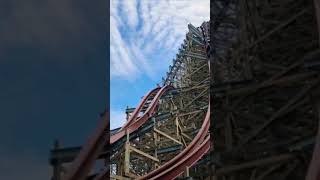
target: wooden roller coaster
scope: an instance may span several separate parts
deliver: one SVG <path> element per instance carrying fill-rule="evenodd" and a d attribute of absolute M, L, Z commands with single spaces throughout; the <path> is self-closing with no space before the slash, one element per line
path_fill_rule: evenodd
<path fill-rule="evenodd" d="M 210 124 L 210 118 L 209 87 L 210 82 L 208 50 L 209 42 L 209 23 L 205 22 L 201 27 L 197 28 L 190 24 L 188 26 L 189 31 L 186 35 L 185 39 L 165 78 L 163 78 L 163 87 L 157 87 L 146 94 L 142 99 L 138 106 L 132 111 L 128 113 L 128 120 L 121 128 L 111 131 L 110 138 L 108 141 L 108 127 L 107 122 L 108 114 L 106 113 L 103 117 L 102 123 L 93 135 L 83 147 L 59 149 L 53 150 L 52 164 L 59 162 L 59 167 L 68 162 L 73 161 L 65 174 L 57 172 L 57 176 L 63 177 L 63 179 L 73 180 L 91 179 L 100 180 L 108 178 L 113 179 L 168 179 L 198 176 L 203 179 L 203 175 L 199 176 L 201 170 L 204 172 L 205 163 L 208 163 L 208 157 L 199 162 L 200 159 L 209 151 L 210 145 L 210 137 L 208 132 Z M 107 159 L 109 165 L 105 166 L 103 170 L 98 172 L 89 173 L 93 170 L 98 159 Z"/>
<path fill-rule="evenodd" d="M 54 169 L 53 180 L 118 179 L 155 179 L 159 180 L 178 179 L 249 180 L 293 179 L 320 180 L 320 134 L 318 136 L 320 108 L 320 52 L 319 48 L 320 4 L 317 0 L 285 0 L 281 1 L 261 0 L 211 0 L 211 19 L 197 28 L 190 24 L 188 26 L 189 31 L 160 87 L 155 88 L 146 94 L 136 108 L 127 109 L 127 122 L 120 128 L 109 131 L 109 111 L 103 114 L 101 122 L 91 138 L 82 147 L 62 148 L 57 146 L 52 150 L 50 161 Z M 97 170 L 96 165 L 99 161 L 105 162 Z"/>
<path fill-rule="evenodd" d="M 304 179 L 313 180 L 320 179 L 319 172 L 319 156 L 320 151 L 316 149 L 313 154 L 313 160 L 310 165 L 318 128 L 319 110 L 319 30 L 317 26 L 317 15 L 319 23 L 319 6 L 318 1 L 292 0 L 271 1 L 267 0 L 213 0 L 211 4 L 211 18 L 210 53 L 212 70 L 211 97 L 213 102 L 211 107 L 212 119 L 211 135 L 214 140 L 214 151 L 210 152 L 211 166 L 211 177 L 220 180 L 257 180 L 265 180 Z"/>

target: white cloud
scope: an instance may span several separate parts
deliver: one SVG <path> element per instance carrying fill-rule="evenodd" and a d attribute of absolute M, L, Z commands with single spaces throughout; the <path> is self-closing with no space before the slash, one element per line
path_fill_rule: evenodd
<path fill-rule="evenodd" d="M 137 1 L 135 0 L 122 0 L 122 6 L 120 7 L 124 7 L 121 9 L 123 10 L 125 14 L 125 18 L 127 23 L 132 29 L 136 27 L 138 22 L 137 5 Z"/>
<path fill-rule="evenodd" d="M 110 21 L 111 35 L 111 78 L 115 77 L 128 80 L 132 80 L 144 74 L 153 79 L 158 70 L 163 68 L 154 65 L 170 66 L 166 64 L 167 60 L 163 60 L 164 63 L 154 62 L 152 55 L 161 51 L 168 50 L 176 52 L 183 40 L 187 31 L 187 24 L 191 23 L 195 26 L 200 26 L 205 21 L 209 21 L 210 7 L 210 0 L 160 0 L 111 0 L 111 17 Z"/>
<path fill-rule="evenodd" d="M 118 26 L 116 19 L 112 16 L 110 18 L 110 25 L 111 27 L 110 32 L 111 32 L 110 36 L 110 41 L 112 42 L 110 47 L 111 63 L 111 76 L 124 76 L 129 78 L 133 76 L 132 75 L 137 73 L 138 72 L 137 68 L 134 64 L 134 62 L 131 58 L 131 55 L 128 48 L 121 35 L 119 31 Z"/>
<path fill-rule="evenodd" d="M 146 60 L 145 56 L 143 54 L 140 49 L 139 49 L 133 44 L 132 44 L 130 49 L 131 49 L 132 54 L 135 58 L 137 60 L 137 64 L 139 64 L 141 69 L 151 78 L 153 79 L 155 77 L 155 73 L 152 71 L 150 67 L 151 67 L 150 62 Z"/>

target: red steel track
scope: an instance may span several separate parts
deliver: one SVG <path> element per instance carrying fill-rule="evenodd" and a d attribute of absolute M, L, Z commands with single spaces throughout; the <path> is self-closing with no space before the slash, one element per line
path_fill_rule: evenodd
<path fill-rule="evenodd" d="M 157 169 L 140 178 L 143 179 L 172 179 L 183 173 L 186 167 L 190 167 L 200 159 L 210 148 L 209 136 L 207 136 L 210 123 L 210 104 L 209 104 L 206 116 L 201 128 L 196 136 L 190 144 L 177 156 Z M 68 180 L 85 180 L 95 161 L 102 149 L 106 144 L 107 137 L 108 133 L 106 133 L 109 128 L 109 122 L 107 118 L 109 117 L 109 112 L 107 112 L 94 134 L 83 147 L 84 147 L 73 163 L 71 168 L 63 179 Z M 116 142 L 127 134 L 135 131 L 145 123 L 155 112 L 160 97 L 167 91 L 173 87 L 171 86 L 165 86 L 161 88 L 156 88 L 152 90 L 144 97 L 127 122 L 118 132 L 110 137 L 110 145 Z M 150 104 L 144 114 L 140 117 L 137 116 L 151 96 L 154 96 Z M 101 180 L 109 176 L 109 170 L 106 169 L 95 177 L 95 180 Z"/>
<path fill-rule="evenodd" d="M 110 137 L 110 141 L 108 141 L 109 121 L 109 111 L 104 115 L 95 132 L 91 138 L 86 143 L 83 147 L 64 178 L 64 180 L 85 180 L 87 177 L 94 163 L 102 149 L 106 145 L 112 144 L 116 142 L 127 134 L 135 131 L 145 123 L 155 112 L 160 97 L 167 91 L 173 87 L 170 86 L 165 86 L 161 88 L 156 88 L 147 93 L 124 126 L 115 134 Z M 161 180 L 163 179 L 168 180 L 173 179 L 183 173 L 186 167 L 190 167 L 196 163 L 199 159 L 209 151 L 210 147 L 210 136 L 207 134 L 210 126 L 210 102 L 209 104 L 207 113 L 200 130 L 196 136 L 188 146 L 174 158 L 153 171 L 139 178 L 143 180 L 149 179 L 154 180 Z M 318 132 L 316 143 L 313 154 L 312 162 L 310 164 L 309 171 L 306 180 L 316 180 L 320 178 L 319 157 L 318 153 L 320 152 L 320 133 Z M 101 180 L 109 178 L 109 170 L 107 168 L 95 177 L 95 180 Z M 137 117 L 142 110 L 146 103 L 154 94 L 156 94 L 153 98 L 147 109 L 141 117 Z M 320 18 L 319 11 L 320 7 L 319 2 L 315 0 L 318 22 Z"/>
<path fill-rule="evenodd" d="M 157 104 L 158 100 L 163 93 L 171 87 L 167 86 L 162 87 L 164 88 L 156 88 L 152 90 L 145 96 L 144 97 L 138 106 L 134 111 L 131 117 L 130 118 L 120 130 L 115 134 L 110 137 L 110 144 L 112 144 L 117 141 L 121 138 L 127 133 L 131 133 L 138 129 L 154 112 L 155 108 Z M 147 101 L 154 93 L 157 93 L 155 97 L 153 99 L 151 103 L 146 111 L 142 116 L 138 118 L 138 115 L 146 103 Z"/>
<path fill-rule="evenodd" d="M 140 178 L 144 180 L 150 179 L 155 180 L 162 180 L 164 179 L 169 180 L 175 178 L 185 171 L 186 167 L 190 167 L 194 164 L 204 155 L 209 151 L 210 147 L 210 136 L 208 132 L 210 125 L 210 95 L 209 98 L 209 103 L 206 115 L 201 127 L 195 138 L 192 141 L 185 149 L 174 158 L 161 166 L 157 169 Z M 210 73 L 210 63 L 208 63 L 209 71 Z"/>
<path fill-rule="evenodd" d="M 161 166 L 157 169 L 142 177 L 139 179 L 173 179 L 179 175 L 184 172 L 185 168 L 191 166 L 195 163 L 209 150 L 210 146 L 210 139 L 209 135 L 204 141 L 204 139 L 208 133 L 208 132 L 210 125 L 210 104 L 209 104 L 206 116 L 201 128 L 196 136 L 190 144 L 180 153 L 173 159 Z"/>
<path fill-rule="evenodd" d="M 108 138 L 109 134 L 107 133 L 109 130 L 109 111 L 107 111 L 100 122 L 95 132 L 92 137 L 88 139 L 86 143 L 81 150 L 79 154 L 74 161 L 71 167 L 66 175 L 63 179 L 68 180 L 85 180 L 99 154 L 102 150 L 106 143 L 106 141 L 109 145 L 108 140 Z"/>
<path fill-rule="evenodd" d="M 157 169 L 144 176 L 138 179 L 151 179 L 155 180 L 168 179 L 173 179 L 178 176 L 185 171 L 186 167 L 191 167 L 195 163 L 205 154 L 209 151 L 210 147 L 210 136 L 207 136 L 210 125 L 210 102 L 209 104 L 206 116 L 201 128 L 196 136 L 190 144 L 180 153 L 173 159 L 164 164 Z M 130 127 L 139 128 L 142 124 L 146 122 L 147 118 L 143 118 L 143 115 L 142 118 L 138 119 L 136 125 L 132 124 L 127 126 Z M 109 176 L 107 169 L 98 175 L 94 180 L 102 180 Z M 161 90 L 165 91 L 166 87 L 165 85 L 160 91 L 157 95 L 161 96 Z M 154 112 L 156 104 L 151 103 L 155 106 L 149 108 Z M 156 102 L 159 97 L 155 97 L 154 101 Z M 128 132 L 134 132 L 128 128 Z M 125 135 L 119 132 L 121 136 Z"/>
<path fill-rule="evenodd" d="M 109 119 L 109 111 L 105 116 L 98 128 L 92 136 L 83 147 L 73 163 L 71 168 L 63 179 L 66 180 L 82 180 L 86 179 L 94 163 L 104 146 L 115 143 L 126 135 L 136 131 L 151 118 L 154 114 L 160 98 L 164 93 L 173 88 L 172 86 L 168 85 L 161 88 L 157 87 L 146 94 L 132 114 L 130 118 L 118 132 L 110 137 L 110 141 L 108 143 Z M 208 132 L 210 125 L 210 98 L 208 98 L 209 103 L 207 112 L 205 118 L 199 131 L 190 144 L 174 158 L 151 172 L 139 178 L 140 179 L 167 180 L 174 179 L 185 171 L 186 167 L 190 167 L 196 163 L 199 159 L 209 151 L 210 147 L 210 137 Z M 98 174 L 93 180 L 99 180 L 108 179 L 109 175 L 109 167 Z M 140 111 L 144 114 L 139 118 Z M 147 109 L 143 112 L 143 108 L 147 107 Z M 209 73 L 210 71 L 210 63 L 208 63 L 209 67 Z M 147 103 L 152 99 L 151 103 Z"/>
<path fill-rule="evenodd" d="M 107 119 L 109 116 L 109 112 L 107 112 L 103 119 L 100 123 L 97 129 L 91 138 L 87 142 L 83 147 L 84 147 L 80 152 L 76 159 L 74 161 L 70 169 L 63 179 L 67 180 L 84 180 L 87 176 L 90 170 L 102 149 L 107 143 L 108 145 L 107 139 L 109 127 L 109 120 Z M 140 127 L 153 115 L 158 104 L 159 98 L 168 90 L 173 87 L 168 85 L 161 88 L 156 88 L 149 92 L 142 100 L 138 106 L 133 113 L 131 117 L 125 125 L 115 134 L 110 137 L 110 144 L 114 143 L 123 137 L 128 133 L 131 133 L 135 131 Z M 140 117 L 137 117 L 139 113 L 145 105 L 147 101 L 152 96 L 154 96 L 151 102 L 144 114 Z M 99 180 L 99 177 L 106 177 L 107 174 L 101 173 L 95 178 Z M 108 172 L 107 170 L 104 172 Z M 155 92 L 156 94 L 154 97 Z"/>
<path fill-rule="evenodd" d="M 156 93 L 160 90 L 160 87 L 156 88 L 148 92 L 147 95 L 145 95 L 136 109 L 135 109 L 130 118 L 121 128 L 121 130 L 125 129 L 135 120 L 136 120 L 137 117 L 139 113 L 143 108 L 143 107 L 146 103 L 149 98 L 152 98 L 152 95 Z"/>

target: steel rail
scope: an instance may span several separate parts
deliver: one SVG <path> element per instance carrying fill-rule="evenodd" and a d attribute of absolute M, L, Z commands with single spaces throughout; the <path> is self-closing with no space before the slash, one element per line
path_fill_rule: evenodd
<path fill-rule="evenodd" d="M 92 137 L 87 140 L 85 145 L 84 145 L 76 159 L 73 161 L 72 165 L 69 170 L 68 168 L 67 174 L 61 179 L 65 180 L 85 180 L 87 176 L 90 171 L 92 166 L 99 155 L 100 152 L 103 148 L 105 144 L 108 140 L 109 134 L 106 132 L 109 132 L 109 112 L 107 109 L 107 111 L 102 118 L 99 123 L 99 125 L 96 130 Z"/>
<path fill-rule="evenodd" d="M 107 137 L 110 135 L 105 131 L 109 131 L 109 120 L 107 119 L 106 121 L 102 121 L 98 128 L 93 135 L 87 142 L 80 151 L 79 155 L 76 158 L 72 164 L 71 168 L 63 178 L 65 180 L 84 180 L 87 176 L 94 162 L 97 158 L 105 145 L 106 141 L 108 144 Z M 139 105 L 136 109 L 133 115 L 134 117 L 130 118 L 130 122 L 126 123 L 125 128 L 121 128 L 118 132 L 110 137 L 110 144 L 114 143 L 128 133 L 131 133 L 135 131 L 149 119 L 153 115 L 159 99 L 166 91 L 172 88 L 172 86 L 165 86 L 161 88 L 156 88 L 148 93 L 143 99 Z M 156 95 L 147 109 L 145 113 L 141 117 L 137 119 L 138 114 L 150 96 L 157 91 Z M 109 112 L 107 112 L 107 116 L 109 119 Z M 109 172 L 108 168 L 104 171 Z M 102 177 L 106 177 L 105 175 Z"/>
<path fill-rule="evenodd" d="M 166 85 L 159 90 L 146 111 L 142 116 L 134 121 L 132 119 L 132 122 L 125 128 L 120 130 L 119 132 L 115 134 L 110 137 L 110 144 L 112 144 L 119 140 L 120 139 L 128 133 L 130 134 L 131 133 L 135 131 L 147 121 L 154 113 L 154 111 L 158 103 L 159 98 L 168 90 L 172 88 L 172 86 Z M 141 103 L 140 105 L 142 105 Z"/>
<path fill-rule="evenodd" d="M 158 87 L 148 92 L 147 95 L 146 94 L 140 102 L 139 105 L 135 109 L 132 114 L 128 121 L 123 125 L 119 131 L 123 130 L 124 129 L 130 125 L 138 116 L 139 112 L 143 109 L 144 104 L 146 103 L 150 96 L 152 96 L 154 93 L 159 91 L 160 89 L 160 87 Z"/>
<path fill-rule="evenodd" d="M 96 159 L 98 158 L 99 154 L 106 145 L 111 145 L 123 138 L 127 135 L 136 132 L 140 128 L 153 116 L 156 111 L 160 97 L 173 88 L 171 85 L 165 85 L 163 88 L 158 87 L 147 93 L 140 102 L 127 122 L 114 134 L 108 140 L 109 121 L 103 121 L 93 135 L 87 142 L 81 150 L 79 154 L 74 161 L 70 169 L 63 178 L 65 180 L 82 180 L 86 179 Z M 199 160 L 202 156 L 206 154 L 210 147 L 210 136 L 208 136 L 208 132 L 210 124 L 210 104 L 209 102 L 207 113 L 203 123 L 196 136 L 188 146 L 180 153 L 176 157 L 172 159 L 153 171 L 142 177 L 139 179 L 172 179 L 183 173 L 186 167 L 190 167 Z M 109 167 L 106 167 L 104 170 L 94 177 L 95 180 L 101 180 L 109 177 Z M 145 111 L 141 117 L 138 117 L 140 113 L 152 95 L 155 95 Z M 208 59 L 205 56 L 204 59 Z M 210 70 L 210 64 L 209 66 L 209 72 Z M 108 113 L 108 117 L 109 119 L 109 111 Z"/>
<path fill-rule="evenodd" d="M 153 178 L 149 179 L 152 180 L 156 180 L 163 179 L 170 180 L 175 178 L 181 174 L 185 171 L 186 167 L 191 167 L 207 153 L 210 149 L 210 135 L 208 135 L 205 140 L 201 143 L 197 144 L 199 145 L 183 159 L 176 164 L 175 164 L 171 167 L 167 169 Z"/>
<path fill-rule="evenodd" d="M 173 87 L 169 85 L 165 85 L 167 86 L 164 86 L 159 90 L 146 111 L 143 116 L 134 121 L 128 126 L 125 129 L 121 130 L 116 134 L 110 137 L 110 144 L 113 144 L 127 134 L 133 133 L 134 132 L 140 127 L 147 122 L 148 119 L 152 117 L 158 104 L 160 98 L 164 93 L 173 88 Z M 108 168 L 106 168 L 95 177 L 94 180 L 102 180 L 109 176 L 109 172 Z"/>
<path fill-rule="evenodd" d="M 210 147 L 210 136 L 208 132 L 210 127 L 210 95 L 209 97 L 209 102 L 207 111 L 205 119 L 200 129 L 195 137 L 192 141 L 184 150 L 171 160 L 167 162 L 158 168 L 147 174 L 137 179 L 140 180 L 164 180 L 162 179 L 170 180 L 175 178 L 181 174 L 185 171 L 186 167 L 190 167 L 194 164 L 204 155 L 209 151 Z M 210 60 L 208 63 L 209 73 L 210 71 Z M 205 139 L 206 135 L 208 137 Z"/>
<path fill-rule="evenodd" d="M 197 149 L 197 148 L 203 141 L 208 132 L 210 125 L 210 102 L 209 104 L 206 116 L 201 128 L 196 136 L 188 146 L 180 153 L 174 158 L 161 166 L 153 171 L 138 179 L 144 180 L 147 179 L 158 179 L 158 175 L 163 174 L 159 178 L 160 180 L 162 176 L 167 177 L 167 176 L 175 178 L 177 176 L 182 173 L 185 169 L 184 169 L 188 164 L 189 163 L 185 163 L 190 161 L 193 163 L 197 162 L 198 159 L 191 155 L 199 154 L 196 153 Z M 193 158 L 191 159 L 187 160 L 183 158 L 186 157 Z M 171 176 L 172 174 L 176 175 L 175 177 Z M 171 167 L 177 167 L 173 169 Z M 205 154 L 204 152 L 201 156 Z"/>

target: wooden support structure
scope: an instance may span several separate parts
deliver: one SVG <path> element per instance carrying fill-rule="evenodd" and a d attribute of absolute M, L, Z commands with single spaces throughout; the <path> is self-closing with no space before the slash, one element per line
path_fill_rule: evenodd
<path fill-rule="evenodd" d="M 201 28 L 194 28 L 191 24 L 189 27 L 188 39 L 182 45 L 176 59 L 173 60 L 173 65 L 169 67 L 169 71 L 164 79 L 164 85 L 172 84 L 178 93 L 167 94 L 164 98 L 160 98 L 157 110 L 158 115 L 164 112 L 171 112 L 172 116 L 159 120 L 156 118 L 150 118 L 149 121 L 153 121 L 153 127 L 150 132 L 141 134 L 132 139 L 132 134 L 127 134 L 127 141 L 124 146 L 115 151 L 117 155 L 111 156 L 111 162 L 124 162 L 124 166 L 117 166 L 117 175 L 129 178 L 142 176 L 172 159 L 187 146 L 192 141 L 196 134 L 196 130 L 200 128 L 203 120 L 205 119 L 205 112 L 208 106 L 209 84 L 209 78 L 208 59 L 205 50 L 205 43 L 203 37 Z M 192 170 L 186 168 L 187 172 L 182 176 L 189 176 Z M 165 152 L 161 149 L 167 149 Z M 181 148 L 176 148 L 177 145 Z"/>
<path fill-rule="evenodd" d="M 308 54 L 319 49 L 318 39 L 319 34 L 314 3 L 310 1 L 296 0 L 273 1 L 263 0 L 245 0 L 229 1 L 215 0 L 211 5 L 211 14 L 210 59 L 212 67 L 211 95 L 213 99 L 212 122 L 211 134 L 214 138 L 212 143 L 214 148 L 211 152 L 211 166 L 212 172 L 211 176 L 218 180 L 267 179 L 291 179 L 296 180 L 305 178 L 310 161 L 313 143 L 305 140 L 316 136 L 318 128 L 318 116 L 310 95 L 319 88 L 320 80 L 319 72 L 306 67 L 304 63 Z"/>

